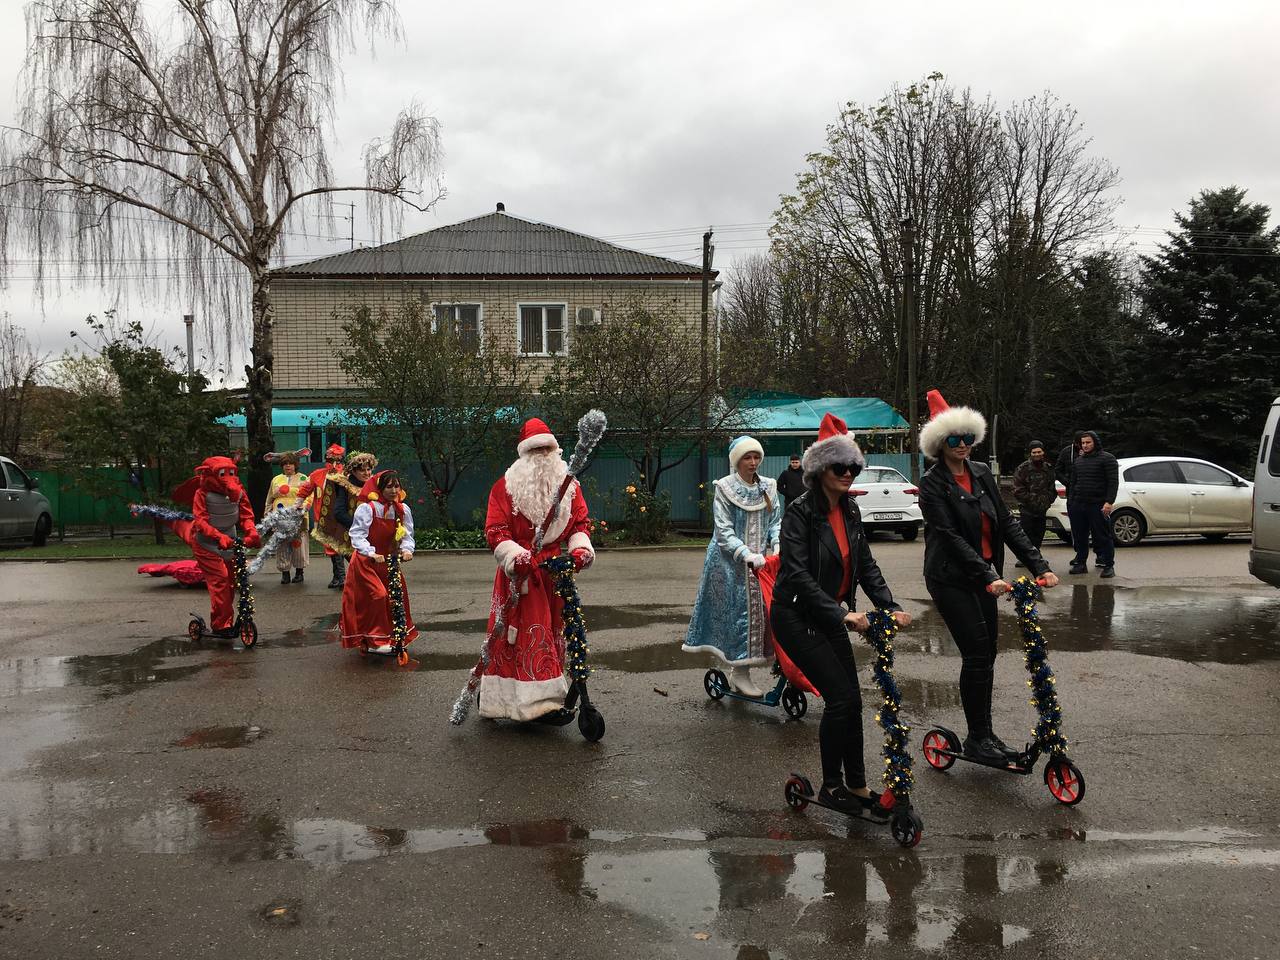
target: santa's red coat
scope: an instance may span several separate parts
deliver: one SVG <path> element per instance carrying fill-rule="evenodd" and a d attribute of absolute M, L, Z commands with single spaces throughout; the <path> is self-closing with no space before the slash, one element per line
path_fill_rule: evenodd
<path fill-rule="evenodd" d="M 569 688 L 564 672 L 564 645 L 560 599 L 547 572 L 537 565 L 543 560 L 580 547 L 590 550 L 588 508 L 578 483 L 574 481 L 562 500 L 559 517 L 549 526 L 541 551 L 533 557 L 533 566 L 514 610 L 507 616 L 507 630 L 489 640 L 489 662 L 480 683 L 479 709 L 481 716 L 528 721 L 562 707 Z M 511 543 L 531 551 L 537 523 L 544 518 L 531 519 L 515 510 L 503 477 L 491 489 L 486 520 L 486 540 L 499 559 L 516 549 Z M 508 598 L 512 582 L 500 566 L 494 580 L 489 628 L 492 635 L 495 614 Z"/>

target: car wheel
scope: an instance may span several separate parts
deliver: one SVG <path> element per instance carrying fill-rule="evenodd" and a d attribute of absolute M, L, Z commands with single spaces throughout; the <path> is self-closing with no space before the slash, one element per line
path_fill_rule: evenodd
<path fill-rule="evenodd" d="M 37 519 L 31 541 L 34 547 L 40 547 L 45 545 L 51 531 L 52 523 L 51 517 L 47 514 L 43 514 Z"/>
<path fill-rule="evenodd" d="M 1111 521 L 1115 541 L 1118 546 L 1130 547 L 1138 544 L 1146 534 L 1146 526 L 1143 517 L 1135 511 L 1129 510 L 1118 510 L 1111 515 Z"/>
<path fill-rule="evenodd" d="M 918 525 L 913 524 L 901 529 L 901 533 L 903 541 L 913 541 L 917 539 L 919 535 L 919 529 Z"/>

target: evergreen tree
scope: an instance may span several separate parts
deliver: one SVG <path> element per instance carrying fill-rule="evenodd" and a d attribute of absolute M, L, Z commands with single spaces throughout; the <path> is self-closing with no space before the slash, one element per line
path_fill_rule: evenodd
<path fill-rule="evenodd" d="M 1245 190 L 1235 187 L 1203 191 L 1190 205 L 1158 256 L 1144 258 L 1139 291 L 1143 307 L 1143 373 L 1135 379 L 1142 389 L 1130 407 L 1132 433 L 1144 434 L 1152 452 L 1198 456 L 1251 475 L 1252 455 L 1271 401 L 1280 389 L 1280 228 L 1268 228 L 1269 207 L 1245 202 Z"/>

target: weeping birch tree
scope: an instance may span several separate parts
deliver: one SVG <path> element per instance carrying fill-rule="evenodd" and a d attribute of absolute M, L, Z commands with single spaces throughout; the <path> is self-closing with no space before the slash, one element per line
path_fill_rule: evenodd
<path fill-rule="evenodd" d="M 325 214 L 334 194 L 365 194 L 376 230 L 396 228 L 405 209 L 427 210 L 440 198 L 438 122 L 413 104 L 398 114 L 388 135 L 363 147 L 364 183 L 335 181 L 327 150 L 340 60 L 361 39 L 398 38 L 400 23 L 390 0 L 40 0 L 27 4 L 27 54 L 20 87 L 18 123 L 0 132 L 0 279 L 20 255 L 35 261 L 39 292 L 68 275 L 113 289 L 123 276 L 151 293 L 162 290 L 203 306 L 204 323 L 249 341 L 246 414 L 254 487 L 266 488 L 261 455 L 271 448 L 273 349 L 270 269 L 286 238 Z"/>

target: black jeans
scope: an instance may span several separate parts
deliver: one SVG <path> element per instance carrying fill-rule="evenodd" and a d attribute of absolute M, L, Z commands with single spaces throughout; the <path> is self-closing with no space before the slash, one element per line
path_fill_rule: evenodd
<path fill-rule="evenodd" d="M 926 579 L 926 587 L 961 654 L 960 693 L 969 735 L 979 739 L 992 733 L 991 707 L 998 629 L 996 598 L 971 586 L 956 586 Z"/>
<path fill-rule="evenodd" d="M 1110 519 L 1102 514 L 1102 504 L 1068 502 L 1068 514 L 1075 553 L 1074 562 L 1077 566 L 1087 563 L 1090 541 L 1092 539 L 1098 565 L 1105 568 L 1114 565 L 1115 547 Z"/>
<path fill-rule="evenodd" d="M 1046 529 L 1046 513 L 1033 511 L 1021 508 L 1019 516 L 1020 524 L 1027 537 L 1038 550 L 1041 548 Z"/>
<path fill-rule="evenodd" d="M 862 703 L 850 637 L 842 626 L 837 633 L 828 634 L 813 629 L 807 619 L 789 605 L 777 602 L 772 606 L 771 619 L 775 641 L 821 694 L 825 704 L 819 730 L 819 738 L 824 786 L 831 788 L 844 784 L 853 790 L 866 786 L 863 752 Z"/>

